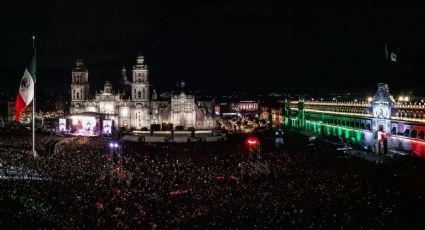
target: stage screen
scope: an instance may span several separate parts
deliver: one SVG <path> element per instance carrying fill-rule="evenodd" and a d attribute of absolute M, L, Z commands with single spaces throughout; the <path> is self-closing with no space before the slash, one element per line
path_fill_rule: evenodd
<path fill-rule="evenodd" d="M 66 130 L 66 119 L 59 119 L 59 131 L 61 132 L 65 132 Z"/>
<path fill-rule="evenodd" d="M 112 120 L 103 120 L 103 134 L 107 135 L 111 135 L 112 129 Z"/>
<path fill-rule="evenodd" d="M 97 135 L 97 122 L 95 117 L 93 116 L 89 116 L 73 115 L 75 116 L 71 116 L 72 124 L 71 133 L 75 135 L 88 136 L 93 136 Z"/>

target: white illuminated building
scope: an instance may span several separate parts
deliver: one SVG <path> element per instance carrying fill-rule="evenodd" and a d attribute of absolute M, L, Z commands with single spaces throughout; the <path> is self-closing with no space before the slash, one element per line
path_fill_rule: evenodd
<path fill-rule="evenodd" d="M 111 83 L 107 80 L 103 89 L 99 92 L 95 93 L 94 97 L 89 95 L 88 71 L 84 65 L 83 60 L 77 60 L 72 72 L 71 95 L 71 103 L 70 112 L 72 115 L 90 112 L 100 114 L 103 118 L 112 120 L 115 128 L 138 129 L 146 128 L 149 129 L 152 124 L 159 124 L 170 123 L 174 126 L 193 127 L 197 129 L 204 129 L 213 128 L 214 124 L 213 114 L 214 112 L 214 104 L 210 101 L 196 101 L 193 95 L 186 94 L 183 90 L 179 93 L 171 97 L 171 100 L 158 100 L 156 92 L 150 93 L 149 72 L 143 56 L 139 56 L 132 70 L 132 82 L 128 81 L 125 68 L 122 71 L 122 76 L 123 86 L 121 91 L 113 91 Z M 184 87 L 184 83 L 180 86 Z"/>

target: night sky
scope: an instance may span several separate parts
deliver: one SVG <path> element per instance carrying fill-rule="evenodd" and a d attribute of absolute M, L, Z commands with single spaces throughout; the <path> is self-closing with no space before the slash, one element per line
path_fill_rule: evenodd
<path fill-rule="evenodd" d="M 38 67 L 38 90 L 50 89 L 56 92 L 66 93 L 69 88 L 71 69 L 76 58 L 84 58 L 90 72 L 89 77 L 92 89 L 101 89 L 105 80 L 118 81 L 123 64 L 130 70 L 138 54 L 143 54 L 150 69 L 150 78 L 155 88 L 161 91 L 172 89 L 181 78 L 192 88 L 204 89 L 211 94 L 216 95 L 243 92 L 250 94 L 269 92 L 316 93 L 342 92 L 346 91 L 361 92 L 374 91 L 378 82 L 387 82 L 396 93 L 412 90 L 416 94 L 424 94 L 421 90 L 425 82 L 425 3 L 377 1 L 336 1 L 308 3 L 301 1 L 259 1 L 255 2 L 226 0 L 207 1 L 152 1 L 78 1 L 44 1 L 12 1 L 2 4 L 0 47 L 0 75 L 2 79 L 0 91 L 15 95 L 24 70 L 32 56 L 31 37 L 34 32 L 37 37 Z M 387 41 L 390 50 L 398 54 L 399 63 L 386 63 L 384 55 L 384 45 Z"/>

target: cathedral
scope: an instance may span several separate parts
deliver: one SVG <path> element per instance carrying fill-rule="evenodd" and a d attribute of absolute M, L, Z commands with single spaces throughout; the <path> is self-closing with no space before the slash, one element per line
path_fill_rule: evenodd
<path fill-rule="evenodd" d="M 91 96 L 88 80 L 89 73 L 82 59 L 77 60 L 75 66 L 72 71 L 71 96 L 71 102 L 70 111 L 71 115 L 83 113 L 95 113 L 100 115 L 105 119 L 112 120 L 114 128 L 134 129 L 137 130 L 146 129 L 150 129 L 152 125 L 172 125 L 173 127 L 180 126 L 184 128 L 209 129 L 214 127 L 214 105 L 213 101 L 197 101 L 194 96 L 185 92 L 185 86 L 183 81 L 180 85 L 180 89 L 169 98 L 165 100 L 159 98 L 155 89 L 151 94 L 151 89 L 149 81 L 149 72 L 143 56 L 138 56 L 136 63 L 132 69 L 132 77 L 130 81 L 127 77 L 127 72 L 124 66 L 122 70 L 121 82 L 118 90 L 113 90 L 111 83 L 106 81 L 103 89 Z"/>

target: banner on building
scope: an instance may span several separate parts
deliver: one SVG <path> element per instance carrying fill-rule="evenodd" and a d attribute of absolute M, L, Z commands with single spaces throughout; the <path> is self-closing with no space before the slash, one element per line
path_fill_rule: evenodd
<path fill-rule="evenodd" d="M 103 120 L 103 134 L 106 135 L 111 135 L 112 131 L 112 120 Z"/>
<path fill-rule="evenodd" d="M 63 118 L 59 119 L 59 131 L 61 132 L 65 132 L 66 130 L 66 119 L 61 119 Z"/>

